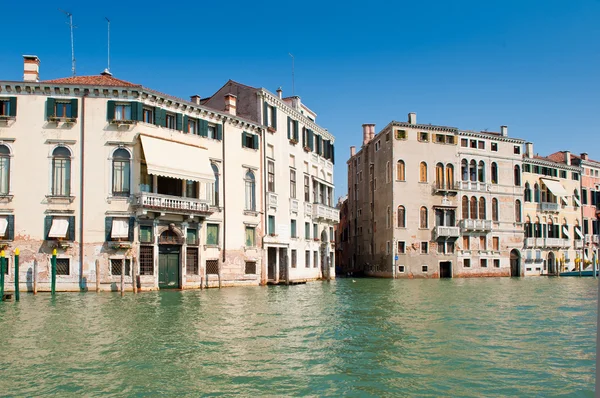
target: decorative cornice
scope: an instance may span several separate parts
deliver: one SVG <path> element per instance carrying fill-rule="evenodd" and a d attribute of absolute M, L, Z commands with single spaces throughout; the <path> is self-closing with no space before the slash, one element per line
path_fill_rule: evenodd
<path fill-rule="evenodd" d="M 534 158 L 523 157 L 523 164 L 529 164 L 546 166 L 551 167 L 560 168 L 572 171 L 582 172 L 582 168 L 580 167 L 569 165 L 562 163 L 546 160 Z"/>
<path fill-rule="evenodd" d="M 420 130 L 436 131 L 440 131 L 452 133 L 458 133 L 458 129 L 454 127 L 444 126 L 439 126 L 427 124 L 412 124 L 405 122 L 391 121 L 382 131 L 392 126 L 397 127 L 402 127 Z"/>
<path fill-rule="evenodd" d="M 508 142 L 518 144 L 523 144 L 527 141 L 522 139 L 517 138 L 507 137 L 500 135 L 492 135 L 489 133 L 482 132 L 462 131 L 458 131 L 458 135 L 461 136 L 475 137 L 497 141 Z"/>

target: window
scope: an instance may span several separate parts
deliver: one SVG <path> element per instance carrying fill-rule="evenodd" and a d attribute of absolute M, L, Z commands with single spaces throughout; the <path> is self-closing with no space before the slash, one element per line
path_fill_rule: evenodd
<path fill-rule="evenodd" d="M 560 173 L 560 178 L 565 179 L 567 178 L 567 172 L 563 170 L 561 170 Z"/>
<path fill-rule="evenodd" d="M 319 238 L 318 233 L 318 226 L 317 224 L 313 224 L 313 237 L 314 239 L 318 239 Z"/>
<path fill-rule="evenodd" d="M 462 218 L 464 219 L 468 219 L 469 217 L 469 200 L 467 196 L 463 196 L 462 201 Z"/>
<path fill-rule="evenodd" d="M 493 237 L 492 240 L 493 246 L 493 250 L 495 251 L 499 251 L 499 237 Z"/>
<path fill-rule="evenodd" d="M 256 274 L 256 262 L 254 261 L 245 261 L 245 274 L 247 275 L 251 275 Z"/>
<path fill-rule="evenodd" d="M 386 228 L 391 228 L 391 207 L 389 206 L 387 206 L 386 217 Z"/>
<path fill-rule="evenodd" d="M 198 238 L 197 229 L 193 228 L 187 228 L 186 233 L 186 243 L 189 245 L 196 245 L 200 242 L 198 242 Z"/>
<path fill-rule="evenodd" d="M 111 260 L 110 258 L 110 263 L 111 275 L 121 275 L 124 270 L 124 275 L 130 275 L 131 269 L 130 263 L 130 259 L 116 258 L 112 258 Z"/>
<path fill-rule="evenodd" d="M 5 117 L 12 117 L 16 116 L 16 97 L 9 97 L 11 98 L 6 98 L 0 99 L 0 116 Z"/>
<path fill-rule="evenodd" d="M 58 118 L 72 118 L 72 106 L 71 101 L 56 101 L 55 103 L 54 116 Z"/>
<path fill-rule="evenodd" d="M 115 104 L 114 107 L 114 120 L 116 120 L 127 121 L 132 120 L 131 115 L 131 104 Z M 110 106 L 110 102 L 109 100 L 109 104 Z"/>
<path fill-rule="evenodd" d="M 148 108 L 144 107 L 142 113 L 142 121 L 146 123 L 153 124 L 155 123 L 154 115 L 154 111 L 153 108 Z"/>
<path fill-rule="evenodd" d="M 70 259 L 68 258 L 57 258 L 56 261 L 56 275 L 62 275 L 66 276 L 70 275 Z"/>
<path fill-rule="evenodd" d="M 217 275 L 219 274 L 219 260 L 217 259 L 212 259 L 210 260 L 206 260 L 206 264 L 205 268 L 206 270 L 206 274 L 210 274 Z"/>
<path fill-rule="evenodd" d="M 471 160 L 469 164 L 469 171 L 470 181 L 475 182 L 477 181 L 477 169 L 476 162 L 475 160 Z"/>
<path fill-rule="evenodd" d="M 463 262 L 463 267 L 466 268 L 470 268 L 471 266 L 471 260 L 469 259 L 464 259 Z"/>
<path fill-rule="evenodd" d="M 245 228 L 245 246 L 251 248 L 249 247 L 254 247 L 256 246 L 255 233 L 255 227 L 251 227 L 247 226 Z"/>
<path fill-rule="evenodd" d="M 242 137 L 242 147 L 254 149 L 258 149 L 257 142 L 258 144 L 258 138 L 256 135 L 245 132 L 243 132 Z"/>
<path fill-rule="evenodd" d="M 140 225 L 139 230 L 139 239 L 140 243 L 153 243 L 153 230 L 152 226 L 148 225 Z"/>
<path fill-rule="evenodd" d="M 396 133 L 396 139 L 399 140 L 406 140 L 407 136 L 406 131 L 404 130 L 397 130 Z"/>
<path fill-rule="evenodd" d="M 71 162 L 70 160 L 71 152 L 65 147 L 60 146 L 53 150 L 52 159 L 52 196 L 70 196 L 70 186 Z"/>
<path fill-rule="evenodd" d="M 268 192 L 275 192 L 275 177 L 274 166 L 274 162 L 270 161 L 268 161 L 268 177 L 267 184 Z"/>
<path fill-rule="evenodd" d="M 468 139 L 464 138 L 462 138 L 461 141 L 461 147 L 468 147 Z"/>
<path fill-rule="evenodd" d="M 191 198 L 198 198 L 198 191 L 199 183 L 196 181 L 186 180 L 185 185 L 185 187 L 186 197 Z"/>
<path fill-rule="evenodd" d="M 390 132 L 386 133 L 386 141 L 390 141 L 390 133 L 388 133 Z"/>
<path fill-rule="evenodd" d="M 515 145 L 514 148 L 514 154 L 519 155 L 521 154 L 521 147 L 517 145 Z"/>
<path fill-rule="evenodd" d="M 392 178 L 391 176 L 392 172 L 391 163 L 388 161 L 386 164 L 386 183 L 390 183 Z"/>
<path fill-rule="evenodd" d="M 291 238 L 297 238 L 297 225 L 296 220 L 291 220 L 290 230 L 290 234 Z"/>
<path fill-rule="evenodd" d="M 500 268 L 500 259 L 495 259 L 494 258 L 493 263 L 494 268 Z"/>
<path fill-rule="evenodd" d="M 292 198 L 296 198 L 296 171 L 294 170 L 290 170 L 290 197 Z"/>
<path fill-rule="evenodd" d="M 424 162 L 422 162 L 421 161 L 419 171 L 420 169 L 419 178 L 419 182 L 427 182 L 427 164 Z"/>
<path fill-rule="evenodd" d="M 130 196 L 130 154 L 126 149 L 120 148 L 114 151 L 112 165 L 113 178 L 112 191 L 114 196 Z"/>
<path fill-rule="evenodd" d="M 139 188 L 141 192 L 153 192 L 153 178 L 152 176 L 148 174 L 147 168 L 147 164 L 142 162 L 141 164 L 140 162 L 140 181 Z"/>
<path fill-rule="evenodd" d="M 405 228 L 406 226 L 406 219 L 405 210 L 404 206 L 400 205 L 399 207 L 398 205 L 397 216 L 397 226 L 400 228 Z"/>
<path fill-rule="evenodd" d="M 375 150 L 376 152 L 379 151 L 380 147 L 380 141 L 376 141 L 378 142 L 375 142 Z"/>
<path fill-rule="evenodd" d="M 397 244 L 397 253 L 400 254 L 405 254 L 406 252 L 406 243 L 403 241 L 398 241 Z"/>
<path fill-rule="evenodd" d="M 421 254 L 427 254 L 428 252 L 428 242 L 423 241 L 422 243 L 421 241 Z"/>
<path fill-rule="evenodd" d="M 487 268 L 487 259 L 480 259 L 480 267 L 485 268 Z"/>
<path fill-rule="evenodd" d="M 318 268 L 319 257 L 318 256 L 318 251 L 314 251 L 313 262 L 313 268 Z"/>
<path fill-rule="evenodd" d="M 478 149 L 484 150 L 485 148 L 485 141 L 478 141 Z"/>
<path fill-rule="evenodd" d="M 521 173 L 520 168 L 517 164 L 514 168 L 514 185 L 517 186 L 521 186 Z"/>
<path fill-rule="evenodd" d="M 499 212 L 498 206 L 498 202 L 497 198 L 492 198 L 492 221 L 498 221 L 498 210 Z"/>
<path fill-rule="evenodd" d="M 485 182 L 485 165 L 483 161 L 480 161 L 478 164 L 478 173 L 477 171 L 478 177 L 478 181 L 481 182 Z"/>
<path fill-rule="evenodd" d="M 445 142 L 445 135 L 440 134 L 436 134 L 438 135 L 435 135 L 436 141 L 436 143 L 444 144 Z"/>
<path fill-rule="evenodd" d="M 426 207 L 421 207 L 420 210 L 420 228 L 425 229 L 423 228 L 428 228 L 428 212 Z"/>
<path fill-rule="evenodd" d="M 0 195 L 8 195 L 10 191 L 10 152 L 9 148 L 5 145 L 0 145 Z"/>
<path fill-rule="evenodd" d="M 540 192 L 539 185 L 536 183 L 534 186 L 534 200 L 536 203 L 540 203 Z M 585 195 L 584 197 L 584 205 L 585 203 Z M 584 191 L 585 193 L 585 190 Z"/>
<path fill-rule="evenodd" d="M 186 132 L 192 134 L 197 135 L 198 133 L 198 123 L 196 119 L 190 118 L 188 116 L 187 121 L 187 126 L 183 126 L 186 127 L 188 127 L 187 128 Z"/>
<path fill-rule="evenodd" d="M 310 224 L 309 222 L 305 222 L 305 239 L 310 239 Z"/>
<path fill-rule="evenodd" d="M 444 168 L 443 164 L 439 163 L 437 165 L 436 163 L 435 174 L 435 187 L 439 189 L 444 187 Z"/>
<path fill-rule="evenodd" d="M 291 268 L 297 268 L 297 250 L 293 249 L 291 251 Z"/>
<path fill-rule="evenodd" d="M 578 182 L 579 178 L 579 173 L 577 172 L 572 172 L 572 180 L 577 180 Z"/>
<path fill-rule="evenodd" d="M 271 235 L 275 235 L 275 216 L 273 215 L 269 215 L 268 218 L 268 233 Z"/>
<path fill-rule="evenodd" d="M 494 142 L 492 142 L 491 145 L 491 151 L 497 152 L 498 150 L 498 144 Z"/>
<path fill-rule="evenodd" d="M 481 197 L 479 200 L 479 219 L 484 220 L 486 219 L 486 203 L 485 198 Z"/>
<path fill-rule="evenodd" d="M 496 163 L 494 162 L 492 162 L 491 167 L 491 183 L 494 184 L 498 184 L 498 167 Z"/>
<path fill-rule="evenodd" d="M 419 135 L 419 141 L 424 142 L 428 142 L 429 138 L 429 134 L 426 132 L 420 132 Z"/>
<path fill-rule="evenodd" d="M 485 236 L 481 236 L 479 237 L 480 243 L 479 249 L 482 250 L 487 250 L 487 240 Z"/>
<path fill-rule="evenodd" d="M 532 198 L 532 195 L 530 186 L 529 182 L 527 182 L 525 183 L 524 194 L 524 201 L 527 202 L 531 202 Z"/>
<path fill-rule="evenodd" d="M 245 177 L 245 210 L 250 211 L 256 211 L 256 193 L 255 178 L 254 174 L 251 170 L 247 170 Z"/>
<path fill-rule="evenodd" d="M 153 246 L 140 246 L 139 259 L 140 271 L 140 275 L 153 275 L 154 266 L 153 253 Z"/>
<path fill-rule="evenodd" d="M 400 265 L 399 267 L 398 265 L 398 272 L 401 273 L 405 273 L 405 267 L 404 265 Z"/>
<path fill-rule="evenodd" d="M 474 197 L 472 197 L 470 203 L 470 218 L 473 219 L 477 219 L 477 214 L 478 216 L 477 209 L 477 199 Z"/>
<path fill-rule="evenodd" d="M 470 237 L 468 236 L 463 236 L 463 250 L 470 250 Z"/>
<path fill-rule="evenodd" d="M 422 271 L 423 273 L 427 273 L 428 271 L 428 266 L 426 265 L 422 265 Z"/>
<path fill-rule="evenodd" d="M 176 118 L 174 114 L 167 113 L 165 119 L 166 123 L 165 127 L 169 129 L 176 129 Z"/>
<path fill-rule="evenodd" d="M 454 188 L 454 168 L 452 164 L 447 164 L 446 167 L 446 186 L 449 190 Z"/>
<path fill-rule="evenodd" d="M 213 163 L 211 163 L 211 167 L 213 171 L 215 179 L 212 189 L 211 205 L 214 206 L 219 206 L 219 171 L 217 165 Z"/>
<path fill-rule="evenodd" d="M 515 221 L 519 223 L 522 221 L 521 212 L 521 202 L 520 200 L 516 200 L 515 203 Z"/>
<path fill-rule="evenodd" d="M 219 225 L 217 224 L 207 224 L 207 237 L 206 244 L 215 246 L 219 244 Z"/>
<path fill-rule="evenodd" d="M 305 253 L 305 268 L 310 268 L 311 264 L 311 254 L 310 250 L 306 250 Z"/>

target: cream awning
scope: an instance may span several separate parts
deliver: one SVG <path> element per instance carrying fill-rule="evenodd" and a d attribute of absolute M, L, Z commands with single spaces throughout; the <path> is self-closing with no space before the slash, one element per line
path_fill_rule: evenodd
<path fill-rule="evenodd" d="M 567 239 L 571 239 L 568 229 L 567 225 L 562 227 L 563 233 L 566 237 Z"/>
<path fill-rule="evenodd" d="M 67 233 L 69 225 L 69 219 L 65 217 L 53 217 L 52 221 L 52 225 L 48 234 L 48 238 L 66 238 Z"/>
<path fill-rule="evenodd" d="M 565 189 L 560 182 L 552 180 L 544 179 L 540 179 L 555 196 L 562 197 L 569 196 L 569 194 Z"/>
<path fill-rule="evenodd" d="M 156 138 L 144 135 L 140 135 L 143 150 L 147 166 L 148 174 L 186 180 L 210 183 L 214 183 L 215 179 L 210 163 L 207 150 L 198 147 Z"/>
<path fill-rule="evenodd" d="M 579 227 L 575 228 L 575 230 L 576 235 L 580 238 L 578 239 L 584 239 L 584 238 Z"/>
<path fill-rule="evenodd" d="M 581 207 L 581 203 L 579 198 L 575 196 L 574 197 L 573 196 L 574 200 L 578 207 Z"/>
<path fill-rule="evenodd" d="M 111 238 L 115 239 L 120 238 L 128 238 L 129 234 L 129 224 L 128 219 L 123 219 L 115 218 L 112 222 L 111 234 Z"/>
<path fill-rule="evenodd" d="M 8 224 L 8 220 L 7 217 L 1 217 L 0 220 L 0 236 L 4 236 L 6 233 L 7 228 Z"/>

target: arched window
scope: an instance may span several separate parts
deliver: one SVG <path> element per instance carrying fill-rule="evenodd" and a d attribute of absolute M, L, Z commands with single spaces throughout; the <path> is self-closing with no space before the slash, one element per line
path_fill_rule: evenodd
<path fill-rule="evenodd" d="M 467 196 L 463 196 L 462 201 L 462 219 L 468 219 L 469 217 L 469 200 Z"/>
<path fill-rule="evenodd" d="M 10 152 L 9 148 L 5 145 L 0 145 L 0 195 L 8 195 L 10 190 Z"/>
<path fill-rule="evenodd" d="M 447 164 L 446 167 L 446 185 L 448 189 L 453 189 L 454 187 L 454 169 L 452 164 Z"/>
<path fill-rule="evenodd" d="M 215 163 L 211 163 L 211 167 L 213 171 L 215 179 L 215 181 L 212 187 L 211 192 L 211 205 L 214 206 L 219 206 L 219 170 Z"/>
<path fill-rule="evenodd" d="M 478 181 L 481 182 L 485 182 L 485 165 L 483 161 L 480 161 L 478 165 Z"/>
<path fill-rule="evenodd" d="M 540 192 L 539 185 L 536 183 L 534 186 L 534 200 L 536 203 L 540 203 Z"/>
<path fill-rule="evenodd" d="M 477 167 L 476 162 L 475 160 L 471 160 L 469 164 L 469 169 L 470 181 L 475 182 L 477 181 Z"/>
<path fill-rule="evenodd" d="M 522 218 L 521 213 L 521 202 L 520 200 L 516 200 L 515 205 L 515 221 L 517 222 L 521 222 Z"/>
<path fill-rule="evenodd" d="M 498 221 L 499 217 L 498 212 L 498 201 L 496 198 L 492 198 L 492 220 L 494 221 Z"/>
<path fill-rule="evenodd" d="M 130 154 L 126 149 L 120 148 L 113 152 L 112 170 L 112 192 L 114 196 L 130 196 Z"/>
<path fill-rule="evenodd" d="M 479 219 L 484 220 L 486 219 L 486 203 L 485 198 L 481 197 L 479 200 Z"/>
<path fill-rule="evenodd" d="M 71 153 L 68 148 L 60 146 L 55 148 L 52 154 L 52 188 L 51 192 L 53 196 L 70 196 L 71 172 Z"/>
<path fill-rule="evenodd" d="M 471 198 L 470 207 L 470 216 L 469 218 L 473 219 L 477 219 L 477 199 L 474 197 Z"/>
<path fill-rule="evenodd" d="M 420 164 L 420 168 L 419 181 L 422 182 L 427 182 L 427 165 L 425 162 L 421 162 Z"/>
<path fill-rule="evenodd" d="M 254 173 L 250 170 L 248 170 L 245 176 L 245 210 L 254 211 L 256 210 L 255 185 L 255 178 Z"/>
<path fill-rule="evenodd" d="M 531 190 L 529 182 L 527 182 L 525 183 L 524 196 L 524 201 L 527 202 L 531 202 Z"/>
<path fill-rule="evenodd" d="M 403 160 L 398 160 L 397 165 L 397 180 L 400 181 L 405 181 L 405 164 Z"/>
<path fill-rule="evenodd" d="M 428 212 L 426 207 L 421 207 L 420 210 L 420 228 L 428 228 Z"/>
<path fill-rule="evenodd" d="M 400 228 L 405 228 L 406 225 L 405 210 L 404 206 L 400 205 L 399 207 L 398 205 L 397 216 L 397 226 Z"/>
<path fill-rule="evenodd" d="M 442 163 L 438 163 L 437 165 L 436 163 L 436 188 L 444 188 L 444 167 Z"/>
<path fill-rule="evenodd" d="M 498 184 L 498 167 L 496 163 L 494 162 L 492 162 L 491 167 L 491 183 L 494 184 Z"/>
<path fill-rule="evenodd" d="M 461 169 L 462 181 L 468 181 L 469 179 L 468 163 L 466 159 L 463 159 L 461 162 Z"/>
<path fill-rule="evenodd" d="M 520 168 L 517 164 L 514 168 L 514 185 L 517 186 L 521 186 L 521 173 Z"/>

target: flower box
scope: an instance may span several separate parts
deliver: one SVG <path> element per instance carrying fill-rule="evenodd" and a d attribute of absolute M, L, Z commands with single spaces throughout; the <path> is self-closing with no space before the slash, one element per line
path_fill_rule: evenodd
<path fill-rule="evenodd" d="M 304 146 L 303 149 L 305 152 L 311 152 L 311 148 L 307 146 Z"/>
<path fill-rule="evenodd" d="M 267 126 L 267 131 L 271 133 L 275 133 L 276 131 L 276 129 L 270 126 L 268 128 Z"/>
<path fill-rule="evenodd" d="M 295 139 L 291 139 L 289 140 L 290 144 L 294 145 L 298 144 L 298 141 Z"/>

